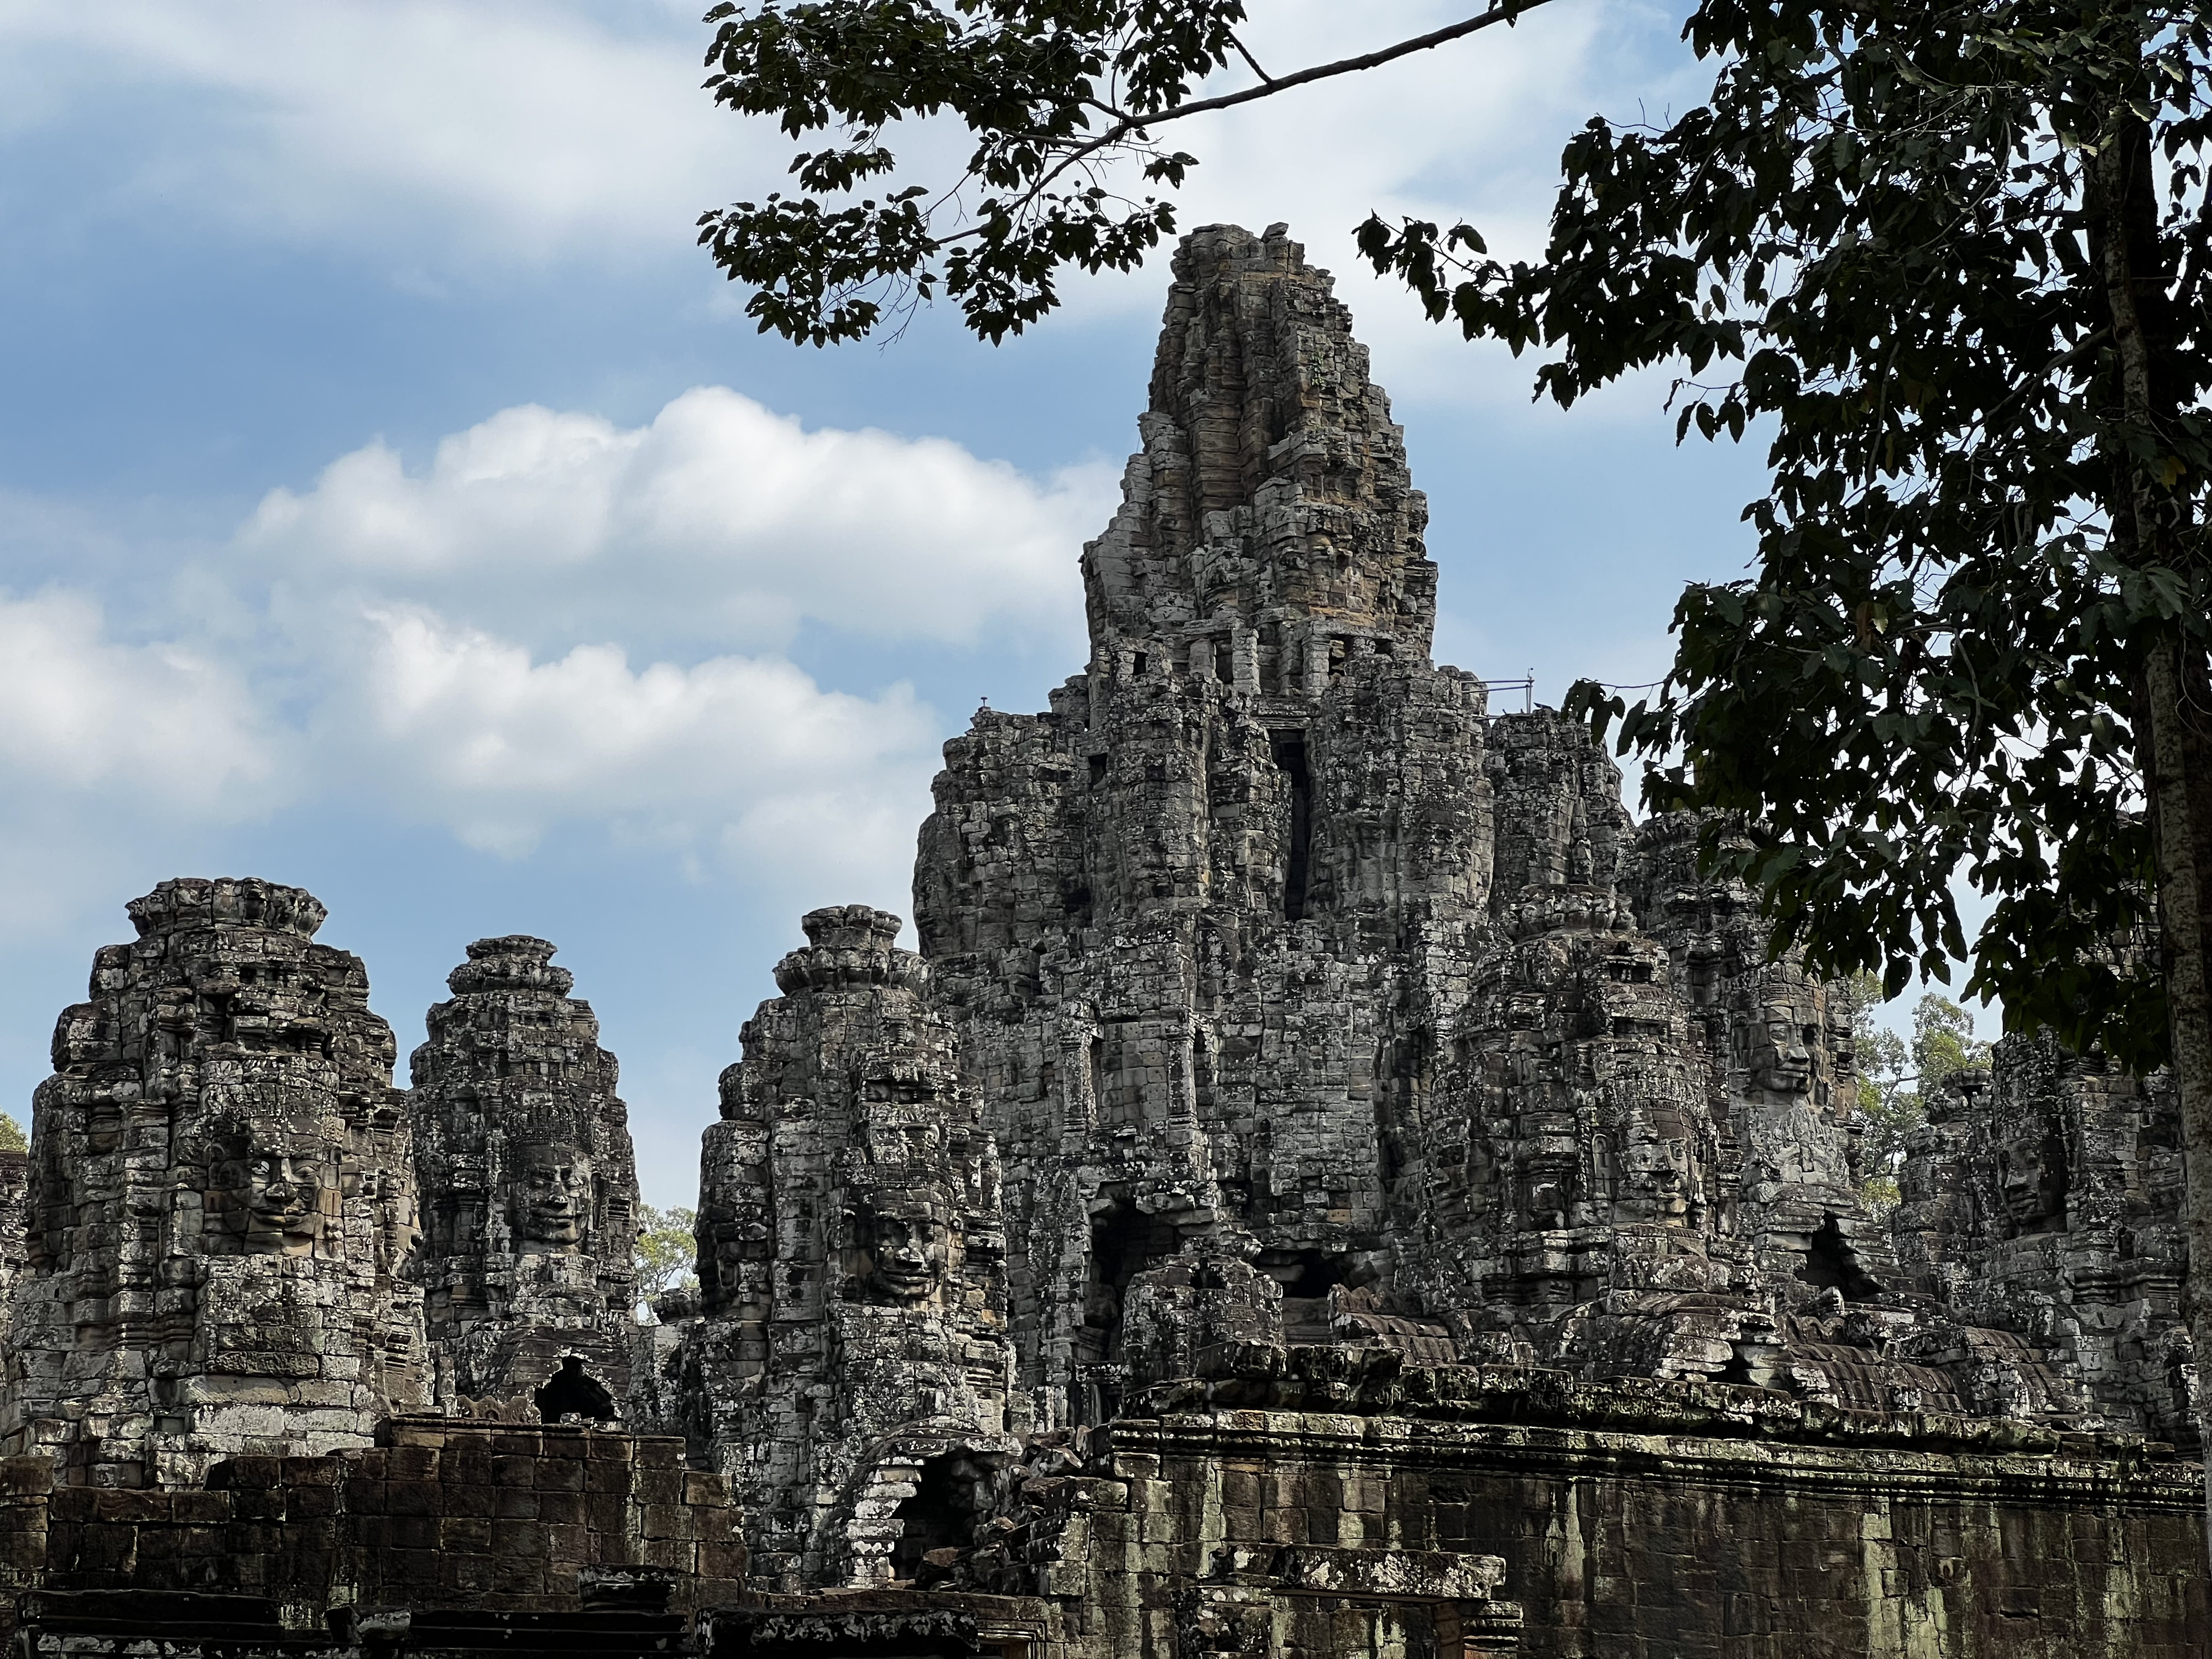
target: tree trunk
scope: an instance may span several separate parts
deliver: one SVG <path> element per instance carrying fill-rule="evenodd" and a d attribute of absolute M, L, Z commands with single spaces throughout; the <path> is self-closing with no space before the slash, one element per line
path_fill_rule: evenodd
<path fill-rule="evenodd" d="M 2189 1251 L 2188 1312 L 2200 1378 L 2212 1380 L 2212 984 L 2208 984 L 2208 878 L 2212 878 L 2212 805 L 2206 799 L 2212 774 L 2212 741 L 2208 741 L 2206 712 L 2191 694 L 2204 684 L 2202 666 L 2176 629 L 2154 644 L 2143 676 L 2150 764 L 2146 769 L 2159 867 L 2158 894 L 2175 1085 L 2182 1117 L 2186 1167 L 2185 1218 Z M 2212 1474 L 2212 1433 L 2206 1434 L 2208 1474 Z"/>
<path fill-rule="evenodd" d="M 2191 1267 L 2185 1304 L 2199 1377 L 2212 1380 L 2212 708 L 2207 708 L 2204 646 L 2177 622 L 2148 631 L 2138 678 L 2139 750 L 2157 863 L 2157 897 L 2175 1086 L 2182 1119 L 2186 1176 L 2184 1215 Z M 2089 167 L 2088 193 L 2098 238 L 2126 426 L 2165 447 L 2175 411 L 2170 366 L 2175 341 L 2158 234 L 2158 208 L 2148 126 L 2124 114 Z M 2186 501 L 2160 482 L 2151 459 L 2130 452 L 2115 456 L 2114 528 L 2138 567 L 2181 568 L 2195 562 L 2197 533 Z M 2212 1547 L 2212 1432 L 2205 1432 L 2209 1547 Z"/>

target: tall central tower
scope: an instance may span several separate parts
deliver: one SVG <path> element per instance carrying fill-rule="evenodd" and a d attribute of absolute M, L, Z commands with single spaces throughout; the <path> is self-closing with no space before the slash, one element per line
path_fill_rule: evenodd
<path fill-rule="evenodd" d="M 1036 717 L 985 713 L 948 750 L 921 845 L 915 899 L 921 944 L 1004 1156 L 1013 1335 L 1040 1427 L 1110 1414 L 1123 1369 L 1121 1305 L 1134 1277 L 1185 1255 L 1241 1257 L 1282 1285 L 1293 1319 L 1337 1288 L 1389 1290 L 1398 1267 L 1393 1215 L 1416 1200 L 1407 1183 L 1441 1004 L 1464 1001 L 1464 964 L 1491 939 L 1496 901 L 1531 884 L 1612 883 L 1626 826 L 1613 768 L 1555 716 L 1529 716 L 1495 743 L 1479 681 L 1430 662 L 1436 571 L 1423 546 L 1425 501 L 1411 486 L 1401 437 L 1343 307 L 1284 233 L 1208 228 L 1179 251 L 1150 398 L 1119 513 L 1082 560 L 1092 658 Z M 1511 836 L 1492 832 L 1499 800 L 1510 801 Z"/>

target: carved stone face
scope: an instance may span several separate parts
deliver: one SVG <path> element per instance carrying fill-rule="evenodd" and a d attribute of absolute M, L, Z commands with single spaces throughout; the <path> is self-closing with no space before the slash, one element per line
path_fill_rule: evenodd
<path fill-rule="evenodd" d="M 1797 1096 L 1809 1093 L 1813 1080 L 1814 1049 L 1820 1039 L 1820 1028 L 1810 1008 L 1792 1001 L 1769 1001 L 1762 1011 L 1762 1024 L 1753 1035 L 1752 1068 L 1753 1085 L 1772 1095 Z"/>
<path fill-rule="evenodd" d="M 515 1193 L 515 1227 L 520 1237 L 528 1243 L 560 1249 L 573 1249 L 582 1244 L 591 1183 L 590 1162 L 581 1155 L 563 1147 L 539 1145 L 526 1148 Z"/>
<path fill-rule="evenodd" d="M 2184 1159 L 2177 1150 L 2160 1147 L 2148 1152 L 2143 1158 L 2144 1186 L 2153 1208 L 2162 1213 L 2178 1211 L 2186 1191 Z"/>
<path fill-rule="evenodd" d="M 2066 1175 L 2063 1150 L 2056 1135 L 2033 1131 L 2008 1139 L 1998 1147 L 1998 1183 L 2006 1216 L 2016 1232 L 2045 1231 L 2063 1217 L 2065 1200 Z"/>
<path fill-rule="evenodd" d="M 708 1244 L 703 1259 L 707 1272 L 712 1274 L 714 1282 L 702 1286 L 710 1295 L 732 1293 L 738 1288 L 745 1255 L 742 1219 L 735 1207 L 726 1200 L 703 1202 L 699 1213 L 699 1228 Z"/>
<path fill-rule="evenodd" d="M 950 1267 L 951 1230 L 924 1205 L 902 1201 L 872 1210 L 866 1217 L 863 1238 L 872 1265 L 867 1286 L 898 1302 L 918 1302 L 935 1294 Z"/>
<path fill-rule="evenodd" d="M 917 1104 L 937 1099 L 943 1091 L 940 1081 L 921 1066 L 902 1064 L 883 1064 L 870 1067 L 860 1090 L 861 1098 L 872 1104 Z"/>
<path fill-rule="evenodd" d="M 1622 1191 L 1618 1210 L 1622 1220 L 1677 1226 L 1686 1225 L 1694 1194 L 1695 1173 L 1692 1148 L 1686 1133 L 1666 1133 L 1673 1126 L 1661 1125 L 1656 1133 L 1631 1137 L 1622 1152 Z"/>
<path fill-rule="evenodd" d="M 1532 1158 L 1523 1170 L 1522 1184 L 1526 1224 L 1540 1228 L 1559 1228 L 1570 1224 L 1570 1213 L 1578 1184 L 1577 1167 L 1571 1160 L 1544 1156 Z"/>
<path fill-rule="evenodd" d="M 258 1129 L 237 1139 L 212 1172 L 215 1206 L 228 1212 L 240 1248 L 248 1254 L 299 1255 L 312 1253 L 322 1226 L 322 1195 L 334 1178 L 336 1160 L 331 1150 L 313 1141 Z"/>

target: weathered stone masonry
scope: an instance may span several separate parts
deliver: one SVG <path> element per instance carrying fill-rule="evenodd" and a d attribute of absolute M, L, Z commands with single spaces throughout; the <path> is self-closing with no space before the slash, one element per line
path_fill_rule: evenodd
<path fill-rule="evenodd" d="M 476 941 L 449 979 L 454 996 L 428 1012 L 430 1038 L 410 1059 L 412 1118 L 425 1231 L 418 1266 L 440 1396 L 457 1401 L 520 1400 L 548 1389 L 549 1421 L 568 1415 L 611 1421 L 628 1391 L 635 1328 L 633 1316 L 637 1186 L 624 1107 L 615 1093 L 616 1060 L 598 1046 L 598 1024 L 588 1005 L 568 996 L 573 976 L 550 963 L 555 947 L 538 939 L 513 936 Z"/>
<path fill-rule="evenodd" d="M 1003 1236 L 996 1152 L 954 1063 L 949 1028 L 928 1004 L 924 963 L 894 944 L 899 919 L 861 905 L 813 912 L 805 921 L 810 944 L 777 965 L 781 996 L 745 1026 L 746 1060 L 722 1077 L 722 1119 L 708 1131 L 702 1176 L 699 1261 L 702 1310 L 683 1352 L 687 1427 L 708 1448 L 750 1516 L 756 1582 L 787 1592 L 830 1583 L 866 1587 L 912 1577 L 921 1551 L 960 1541 L 906 1525 L 941 1484 L 969 1486 L 1018 1449 L 1004 1431 L 1007 1392 Z"/>
<path fill-rule="evenodd" d="M 1699 823 L 1632 820 L 1612 762 L 1552 711 L 1491 714 L 1480 681 L 1431 661 L 1437 577 L 1399 431 L 1340 305 L 1285 234 L 1211 227 L 1183 243 L 1122 508 L 1081 560 L 1092 656 L 1035 716 L 984 711 L 948 745 L 915 869 L 915 952 L 895 915 L 860 904 L 815 909 L 743 1036 L 702 1147 L 696 1288 L 633 1316 L 636 1182 L 614 1060 L 549 943 L 521 933 L 470 944 L 400 1091 L 360 962 L 316 941 L 320 905 L 261 880 L 169 882 L 131 906 L 139 939 L 101 952 L 35 1103 L 20 1250 L 0 1214 L 0 1276 L 14 1275 L 0 1460 L 0 1577 L 31 1653 L 474 1654 L 500 1651 L 1189 1659 L 1203 1655 L 1568 1659 L 2177 1659 L 2212 1650 L 2177 1124 L 2166 1083 L 2016 1041 L 1938 1097 L 1886 1220 L 1863 1208 L 1850 1008 L 1790 957 L 1771 961 L 1752 894 L 1698 872 Z"/>
<path fill-rule="evenodd" d="M 298 1454 L 366 1446 L 379 1417 L 419 1404 L 425 1391 L 419 1291 L 401 1271 L 413 1239 L 415 1188 L 404 1101 L 391 1082 L 394 1040 L 367 1004 L 367 979 L 358 958 L 313 941 L 325 910 L 306 892 L 256 880 L 165 883 L 129 907 L 138 939 L 99 953 L 88 1002 L 66 1012 L 55 1032 L 55 1072 L 34 1102 L 24 1272 L 15 1286 L 0 1431 L 9 1450 L 50 1452 L 74 1480 L 94 1485 L 198 1485 L 223 1455 Z"/>

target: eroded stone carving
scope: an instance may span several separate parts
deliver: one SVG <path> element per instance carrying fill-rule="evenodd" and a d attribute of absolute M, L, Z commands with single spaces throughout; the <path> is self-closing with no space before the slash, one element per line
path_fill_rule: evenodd
<path fill-rule="evenodd" d="M 895 944 L 899 919 L 862 905 L 817 909 L 804 919 L 809 944 L 777 965 L 781 997 L 764 1004 L 744 1030 L 744 1059 L 722 1077 L 722 1120 L 708 1130 L 702 1154 L 699 1237 L 702 1302 L 682 1356 L 690 1430 L 727 1474 L 748 1510 L 756 1581 L 772 1585 L 875 1585 L 911 1577 L 924 1508 L 949 1528 L 977 1508 L 969 1488 L 1013 1448 L 1006 1431 L 1005 1249 L 996 1151 L 960 1080 L 945 1022 L 928 1006 L 924 964 Z M 948 1534 L 929 1547 L 968 1541 Z"/>
<path fill-rule="evenodd" d="M 634 1159 L 614 1056 L 598 1046 L 599 1026 L 588 1004 L 570 995 L 572 975 L 551 963 L 553 945 L 518 934 L 476 941 L 448 979 L 454 996 L 428 1011 L 428 1039 L 410 1058 L 411 1106 L 426 1222 L 422 1267 L 428 1333 L 444 1398 L 547 1399 L 559 1415 L 607 1418 L 629 1392 L 635 1335 L 634 1249 L 638 1200 Z"/>
<path fill-rule="evenodd" d="M 2195 1360 L 2181 1308 L 2187 1255 L 2182 1229 L 2179 1110 L 2168 1079 L 2138 1079 L 2110 1066 L 2100 1054 L 2069 1056 L 2050 1036 L 2001 1040 L 1991 1071 L 1954 1077 L 1930 1101 L 1929 1122 L 1911 1137 L 1895 1224 L 1911 1288 L 1938 1298 L 1954 1318 L 1992 1333 L 1971 1358 L 1977 1410 L 2016 1413 L 2020 1400 L 2056 1395 L 2085 1419 L 2145 1430 L 2155 1437 L 2190 1446 L 2198 1441 Z"/>
<path fill-rule="evenodd" d="M 305 891 L 255 879 L 178 880 L 131 903 L 137 940 L 97 953 L 88 1001 L 66 1011 L 56 1028 L 53 1077 L 40 1087 L 33 1115 L 26 1269 L 15 1290 L 5 1433 L 12 1450 L 50 1450 L 76 1481 L 108 1485 L 191 1484 L 214 1458 L 248 1452 L 310 1452 L 365 1444 L 376 1418 L 422 1401 L 424 1358 L 419 1295 L 404 1273 L 416 1236 L 409 1125 L 392 1080 L 392 1036 L 369 1010 L 359 959 L 314 941 L 325 909 Z"/>

